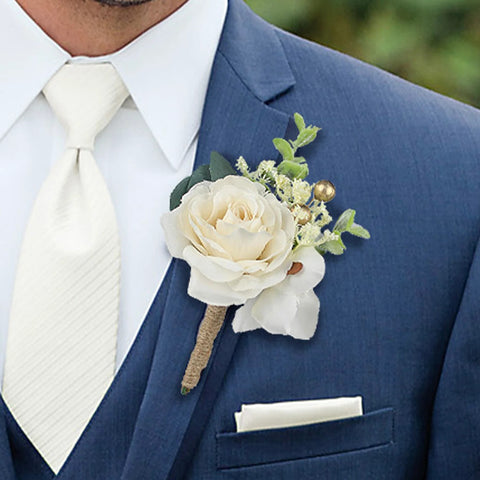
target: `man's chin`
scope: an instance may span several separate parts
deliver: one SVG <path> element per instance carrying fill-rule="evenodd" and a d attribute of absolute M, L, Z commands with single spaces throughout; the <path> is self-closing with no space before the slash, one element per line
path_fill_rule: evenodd
<path fill-rule="evenodd" d="M 106 6 L 126 7 L 130 7 L 140 5 L 154 1 L 155 0 L 93 0 L 96 2 Z"/>

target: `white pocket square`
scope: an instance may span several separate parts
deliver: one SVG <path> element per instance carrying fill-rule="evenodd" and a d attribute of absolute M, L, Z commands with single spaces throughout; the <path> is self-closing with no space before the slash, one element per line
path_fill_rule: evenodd
<path fill-rule="evenodd" d="M 344 419 L 363 415 L 362 396 L 355 397 L 346 397 L 326 399 L 299 401 L 293 401 L 263 404 L 253 404 L 241 405 L 241 412 L 235 412 L 235 417 L 237 432 L 241 432 L 298 426 Z"/>

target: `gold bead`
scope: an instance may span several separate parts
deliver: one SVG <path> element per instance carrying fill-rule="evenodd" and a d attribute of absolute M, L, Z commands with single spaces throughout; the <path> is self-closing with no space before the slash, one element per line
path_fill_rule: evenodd
<path fill-rule="evenodd" d="M 319 201 L 325 202 L 330 202 L 336 196 L 336 191 L 335 187 L 331 181 L 325 180 L 321 180 L 315 184 L 314 189 L 314 197 Z"/>
<path fill-rule="evenodd" d="M 299 225 L 304 225 L 308 223 L 311 219 L 312 217 L 312 213 L 310 209 L 310 208 L 305 205 L 301 205 L 297 212 L 296 216 L 296 220 Z"/>

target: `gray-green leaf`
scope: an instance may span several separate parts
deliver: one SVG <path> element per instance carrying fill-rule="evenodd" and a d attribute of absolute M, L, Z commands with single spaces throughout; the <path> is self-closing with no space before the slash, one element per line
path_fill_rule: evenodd
<path fill-rule="evenodd" d="M 306 159 L 305 157 L 301 157 L 295 156 L 293 160 L 294 161 L 301 164 L 306 163 Z"/>
<path fill-rule="evenodd" d="M 173 210 L 179 206 L 181 202 L 183 196 L 187 193 L 190 180 L 190 176 L 182 180 L 175 188 L 172 192 L 170 196 L 170 210 Z"/>
<path fill-rule="evenodd" d="M 189 190 L 195 185 L 201 182 L 206 180 L 210 181 L 211 179 L 210 173 L 210 169 L 209 165 L 202 165 L 195 170 L 191 176 L 188 185 L 188 190 Z"/>
<path fill-rule="evenodd" d="M 345 247 L 340 239 L 339 240 L 333 240 L 325 243 L 316 248 L 321 254 L 330 253 L 334 255 L 341 255 L 345 252 Z"/>
<path fill-rule="evenodd" d="M 289 177 L 291 179 L 300 179 L 302 180 L 307 177 L 309 173 L 309 169 L 307 163 L 299 163 L 292 161 L 287 161 L 285 160 L 279 164 L 278 168 L 278 172 Z"/>
<path fill-rule="evenodd" d="M 294 115 L 294 119 L 299 132 L 302 132 L 306 127 L 306 125 L 304 119 L 302 115 L 298 113 L 295 113 Z"/>
<path fill-rule="evenodd" d="M 348 229 L 353 225 L 356 212 L 351 209 L 349 209 L 342 213 L 342 214 L 338 220 L 337 221 L 334 227 L 334 231 L 336 231 L 342 233 L 350 230 Z"/>
<path fill-rule="evenodd" d="M 273 141 L 275 147 L 279 152 L 282 156 L 284 160 L 292 161 L 294 157 L 294 151 L 291 145 L 285 139 L 279 138 L 275 138 Z"/>
<path fill-rule="evenodd" d="M 320 129 L 317 127 L 309 127 L 300 132 L 300 133 L 295 143 L 297 148 L 300 148 L 305 146 L 311 143 L 316 139 L 318 132 Z"/>
<path fill-rule="evenodd" d="M 237 173 L 227 159 L 217 152 L 211 152 L 210 171 L 211 181 L 215 181 L 230 175 L 237 175 Z"/>
<path fill-rule="evenodd" d="M 348 230 L 349 233 L 355 236 L 365 239 L 370 239 L 370 233 L 363 227 L 355 223 L 353 223 Z"/>

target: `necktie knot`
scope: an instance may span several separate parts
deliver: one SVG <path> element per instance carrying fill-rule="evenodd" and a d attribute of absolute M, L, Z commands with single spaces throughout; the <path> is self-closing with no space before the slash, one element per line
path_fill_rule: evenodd
<path fill-rule="evenodd" d="M 67 130 L 67 147 L 93 150 L 94 141 L 98 133 L 106 127 L 129 94 L 123 82 L 114 67 L 108 63 L 101 64 L 66 64 L 53 76 L 44 88 L 43 92 L 53 111 Z"/>

